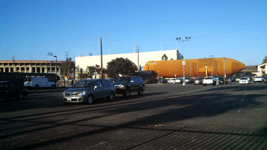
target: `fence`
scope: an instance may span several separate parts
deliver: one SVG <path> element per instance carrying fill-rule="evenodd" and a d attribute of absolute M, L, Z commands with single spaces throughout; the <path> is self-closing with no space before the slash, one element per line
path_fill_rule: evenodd
<path fill-rule="evenodd" d="M 58 80 L 57 83 L 56 87 L 70 87 L 77 83 L 78 82 L 80 81 L 78 80 Z"/>

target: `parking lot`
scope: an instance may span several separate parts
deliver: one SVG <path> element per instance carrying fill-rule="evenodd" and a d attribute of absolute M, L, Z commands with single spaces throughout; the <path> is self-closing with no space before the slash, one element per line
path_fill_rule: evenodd
<path fill-rule="evenodd" d="M 180 84 L 146 84 L 146 89 L 143 96 L 139 96 L 133 92 L 129 98 L 125 98 L 121 95 L 116 95 L 115 101 L 110 102 L 106 99 L 102 99 L 91 105 L 77 104 L 71 104 L 67 105 L 62 102 L 60 98 L 61 94 L 66 88 L 30 90 L 27 98 L 23 100 L 0 100 L 1 121 L 0 126 L 0 149 L 139 149 L 219 149 L 267 149 L 267 116 L 266 112 L 267 100 L 267 84 L 261 83 L 253 83 L 246 85 L 240 85 L 236 82 L 227 85 L 211 86 L 207 86 L 188 84 L 184 86 Z"/>

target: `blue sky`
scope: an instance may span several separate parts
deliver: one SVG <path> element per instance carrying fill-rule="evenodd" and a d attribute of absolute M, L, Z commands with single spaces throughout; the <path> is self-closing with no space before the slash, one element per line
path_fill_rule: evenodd
<path fill-rule="evenodd" d="M 94 55 L 100 55 L 100 36 L 103 40 L 103 54 L 134 53 L 134 45 L 139 47 L 141 52 L 156 51 L 163 50 L 169 50 L 178 48 L 182 54 L 184 53 L 186 59 L 209 58 L 211 54 L 214 57 L 226 57 L 235 59 L 247 65 L 259 65 L 267 54 L 267 0 L 153 0 L 79 0 L 75 1 L 61 0 L 1 0 L 0 5 L 0 60 L 12 60 L 12 55 L 17 60 L 50 60 L 47 52 L 53 52 L 53 54 L 58 56 L 58 60 L 65 60 L 65 52 L 69 52 L 69 56 L 73 59 L 79 55 L 84 56 L 90 53 Z M 186 36 L 191 36 L 190 40 L 184 42 L 184 51 L 182 41 L 176 42 L 176 37 L 181 37 L 183 41 Z"/>

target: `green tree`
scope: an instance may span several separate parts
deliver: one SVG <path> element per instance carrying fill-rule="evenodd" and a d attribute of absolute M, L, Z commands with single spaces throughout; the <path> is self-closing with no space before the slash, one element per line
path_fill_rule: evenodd
<path fill-rule="evenodd" d="M 97 74 L 101 74 L 101 69 L 100 65 L 95 64 L 97 65 L 93 66 L 87 66 L 88 77 L 91 78 L 92 78 L 93 75 Z M 102 69 L 103 76 L 106 76 L 103 74 L 107 74 L 107 69 L 103 68 Z"/>
<path fill-rule="evenodd" d="M 168 58 L 166 54 L 163 54 L 162 59 L 163 60 L 168 60 Z"/>
<path fill-rule="evenodd" d="M 120 73 L 122 76 L 129 75 L 133 75 L 137 69 L 137 67 L 133 62 L 126 58 L 127 59 L 121 58 L 118 58 L 114 59 L 112 61 L 108 62 L 107 67 L 107 73 L 108 77 L 113 78 L 117 78 L 119 75 Z"/>
<path fill-rule="evenodd" d="M 262 64 L 265 63 L 267 63 L 267 56 L 265 56 L 265 58 L 263 60 Z"/>
<path fill-rule="evenodd" d="M 63 76 L 69 75 L 74 73 L 75 65 L 75 63 L 71 61 L 71 58 L 69 58 L 67 59 L 66 57 L 66 61 L 61 64 L 60 68 L 61 74 L 65 75 Z"/>

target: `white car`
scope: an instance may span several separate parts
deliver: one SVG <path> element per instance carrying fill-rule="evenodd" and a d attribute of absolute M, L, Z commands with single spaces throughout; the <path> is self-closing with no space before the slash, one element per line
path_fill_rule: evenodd
<path fill-rule="evenodd" d="M 203 82 L 203 86 L 208 85 L 213 85 L 214 83 L 214 78 L 211 76 L 206 76 L 203 80 L 202 84 Z"/>
<path fill-rule="evenodd" d="M 182 83 L 182 79 L 180 78 L 176 78 L 178 79 L 170 79 L 169 78 L 168 83 L 176 84 L 174 83 Z"/>
<path fill-rule="evenodd" d="M 253 78 L 253 82 L 263 82 L 264 80 L 264 78 L 260 76 L 257 76 Z"/>
<path fill-rule="evenodd" d="M 249 78 L 247 77 L 241 77 L 239 81 L 239 84 L 249 84 Z"/>

